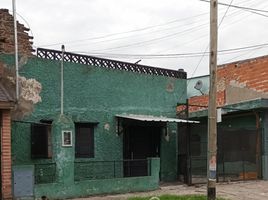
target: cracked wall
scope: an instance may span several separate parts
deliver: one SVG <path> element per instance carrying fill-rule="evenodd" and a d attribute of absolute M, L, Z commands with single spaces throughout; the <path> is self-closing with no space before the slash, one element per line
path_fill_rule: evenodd
<path fill-rule="evenodd" d="M 42 87 L 40 83 L 35 79 L 31 78 L 26 78 L 22 76 L 19 76 L 18 81 L 19 79 L 19 98 L 11 112 L 11 116 L 13 120 L 20 120 L 27 116 L 29 116 L 34 110 L 34 106 L 39 102 L 41 102 L 41 98 L 40 93 L 42 89 Z M 4 86 L 13 100 L 16 96 L 16 90 L 15 81 L 16 83 L 14 66 L 6 64 L 5 63 L 0 61 L 0 81 Z"/>

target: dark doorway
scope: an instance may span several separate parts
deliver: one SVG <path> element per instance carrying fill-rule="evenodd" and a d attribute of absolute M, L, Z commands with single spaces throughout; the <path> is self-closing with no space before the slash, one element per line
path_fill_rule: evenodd
<path fill-rule="evenodd" d="M 148 124 L 142 124 L 128 125 L 124 126 L 124 135 L 123 139 L 124 143 L 123 149 L 124 147 L 124 176 L 148 176 L 148 163 L 147 158 L 152 157 L 160 157 L 160 137 L 161 131 L 163 127 L 153 123 Z"/>
<path fill-rule="evenodd" d="M 190 133 L 189 135 L 190 128 L 189 124 L 182 124 L 182 123 L 178 125 L 178 168 L 178 179 L 183 182 L 187 184 L 191 184 L 190 163 L 190 147 L 189 149 Z"/>

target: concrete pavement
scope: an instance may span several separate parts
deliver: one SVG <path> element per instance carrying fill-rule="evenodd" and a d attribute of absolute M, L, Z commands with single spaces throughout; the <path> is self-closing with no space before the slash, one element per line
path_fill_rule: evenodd
<path fill-rule="evenodd" d="M 224 183 L 217 183 L 217 196 L 226 198 L 232 200 L 268 200 L 268 181 L 259 180 L 259 181 L 234 182 Z M 131 193 L 115 195 L 96 196 L 92 197 L 75 199 L 78 200 L 125 200 L 130 197 L 139 196 L 156 196 L 164 194 L 184 195 L 187 194 L 206 194 L 206 185 L 202 185 L 188 186 L 184 185 L 177 183 L 179 184 L 165 185 L 161 186 L 158 190 L 154 191 L 146 192 Z"/>

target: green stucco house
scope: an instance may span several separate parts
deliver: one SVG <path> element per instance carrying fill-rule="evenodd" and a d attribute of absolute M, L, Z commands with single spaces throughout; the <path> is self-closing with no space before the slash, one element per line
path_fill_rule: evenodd
<path fill-rule="evenodd" d="M 160 181 L 173 181 L 177 180 L 178 165 L 177 161 L 178 145 L 177 147 L 178 124 L 187 122 L 176 117 L 176 108 L 179 97 L 186 101 L 186 72 L 151 67 L 135 64 L 52 50 L 44 49 L 37 49 L 37 56 L 28 57 L 20 69 L 19 73 L 31 86 L 30 92 L 39 91 L 36 98 L 22 89 L 23 94 L 29 98 L 34 104 L 31 114 L 20 113 L 19 118 L 12 121 L 12 156 L 13 194 L 15 198 L 27 197 L 34 198 L 66 198 L 86 196 L 97 194 L 153 190 L 158 188 Z M 13 55 L 1 55 L 1 59 L 8 67 L 13 65 Z"/>

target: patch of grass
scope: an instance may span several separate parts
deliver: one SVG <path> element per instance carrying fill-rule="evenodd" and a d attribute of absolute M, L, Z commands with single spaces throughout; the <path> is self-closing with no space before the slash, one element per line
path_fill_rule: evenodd
<path fill-rule="evenodd" d="M 161 195 L 163 196 L 159 196 L 157 197 L 161 200 L 207 200 L 207 197 L 203 195 L 185 195 L 181 196 L 173 195 Z M 132 198 L 128 198 L 128 200 L 149 200 L 153 197 L 130 197 Z M 225 199 L 219 198 L 216 199 L 219 200 L 223 200 Z M 151 199 L 154 200 L 158 200 L 155 198 Z"/>

